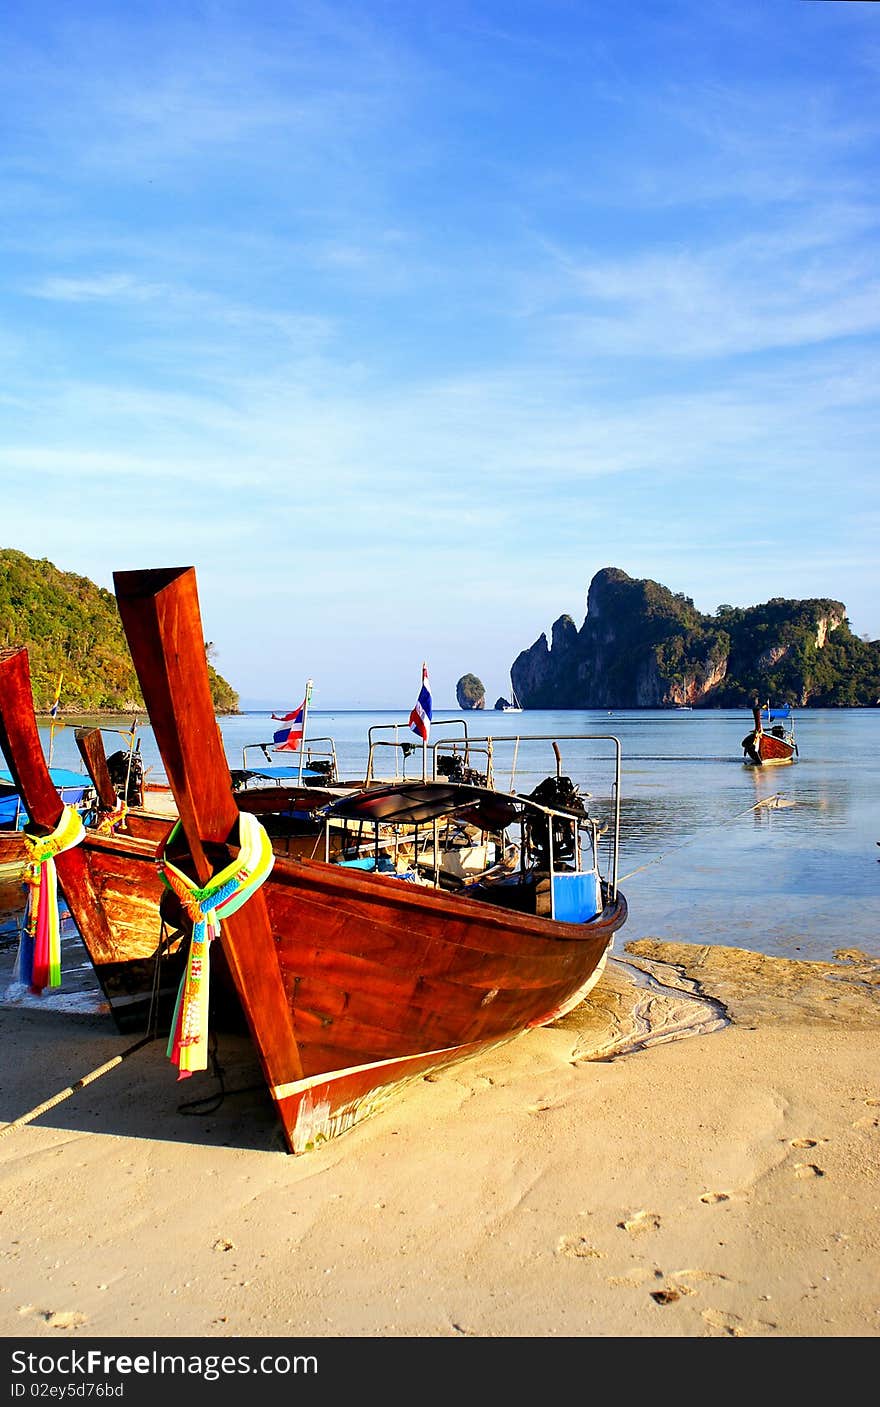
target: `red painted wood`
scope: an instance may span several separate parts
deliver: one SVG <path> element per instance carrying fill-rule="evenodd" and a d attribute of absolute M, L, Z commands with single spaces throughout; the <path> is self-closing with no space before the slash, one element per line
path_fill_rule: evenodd
<path fill-rule="evenodd" d="M 229 770 L 212 703 L 194 569 L 192 568 L 114 573 L 117 601 L 148 714 L 177 808 L 198 882 L 203 883 L 232 856 L 229 844 L 237 842 L 238 810 L 233 797 Z M 277 1084 L 301 1077 L 302 1069 L 290 1009 L 285 997 L 264 893 L 261 888 L 235 913 L 223 922 L 221 943 L 271 1090 Z"/>
<path fill-rule="evenodd" d="M 109 773 L 102 733 L 99 728 L 75 728 L 76 744 L 97 793 L 101 808 L 105 811 L 113 811 L 117 808 L 118 797 Z"/>
<path fill-rule="evenodd" d="M 63 804 L 51 779 L 44 755 L 34 712 L 28 655 L 25 648 L 0 651 L 0 746 L 36 833 L 47 834 L 54 830 L 62 814 Z M 89 931 L 90 951 L 100 959 L 112 957 L 114 949 L 114 934 L 97 896 L 87 854 L 80 845 L 56 856 L 56 868 L 60 887 L 79 932 Z"/>

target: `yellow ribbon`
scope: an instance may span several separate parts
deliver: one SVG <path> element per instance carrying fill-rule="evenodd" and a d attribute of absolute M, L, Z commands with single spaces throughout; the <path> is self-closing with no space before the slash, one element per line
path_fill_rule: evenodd
<path fill-rule="evenodd" d="M 210 943 L 220 933 L 220 920 L 235 912 L 265 880 L 274 865 L 274 854 L 268 834 L 254 815 L 242 811 L 239 818 L 240 851 L 237 857 L 200 887 L 162 854 L 157 862 L 161 879 L 176 895 L 193 923 L 193 927 L 186 968 L 181 981 L 166 1053 L 178 1067 L 181 1079 L 195 1071 L 207 1068 L 207 1047 Z M 180 828 L 179 820 L 167 839 L 169 845 Z"/>

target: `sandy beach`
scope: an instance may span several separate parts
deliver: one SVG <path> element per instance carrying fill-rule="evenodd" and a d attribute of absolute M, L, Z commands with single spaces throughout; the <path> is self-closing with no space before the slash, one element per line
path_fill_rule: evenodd
<path fill-rule="evenodd" d="M 646 941 L 622 946 L 587 1002 L 561 1021 L 415 1086 L 383 1112 L 311 1154 L 286 1154 L 247 1038 L 219 1038 L 225 1098 L 200 1107 L 180 1107 L 218 1093 L 211 1075 L 178 1084 L 157 1040 L 53 1108 L 0 1136 L 3 1246 L 0 1276 L 0 1334 L 18 1342 L 150 1337 L 219 1340 L 234 1338 L 874 1337 L 880 1328 L 880 1022 L 880 963 L 852 951 L 831 964 L 792 962 L 738 950 Z M 0 1011 L 3 1057 L 1 1118 L 12 1122 L 130 1046 L 105 1018 L 6 1006 Z"/>

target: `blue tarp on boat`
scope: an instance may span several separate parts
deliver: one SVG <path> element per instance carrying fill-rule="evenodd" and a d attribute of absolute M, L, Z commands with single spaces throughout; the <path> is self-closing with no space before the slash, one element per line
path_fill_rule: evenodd
<path fill-rule="evenodd" d="M 82 773 L 58 767 L 49 767 L 49 774 L 53 783 L 58 789 L 79 788 L 81 792 L 90 789 L 92 785 L 91 780 Z M 0 787 L 7 786 L 14 786 L 12 775 L 9 770 L 0 768 Z"/>
<path fill-rule="evenodd" d="M 21 804 L 19 796 L 15 793 L 8 793 L 0 797 L 0 826 L 4 829 L 21 829 L 27 818 L 26 813 Z"/>
<path fill-rule="evenodd" d="M 27 822 L 28 816 L 20 797 L 14 789 L 15 785 L 10 770 L 0 768 L 0 826 L 21 829 Z M 51 779 L 58 790 L 61 799 L 64 803 L 80 808 L 86 793 L 92 789 L 91 780 L 82 774 L 62 768 L 52 767 L 49 771 Z"/>

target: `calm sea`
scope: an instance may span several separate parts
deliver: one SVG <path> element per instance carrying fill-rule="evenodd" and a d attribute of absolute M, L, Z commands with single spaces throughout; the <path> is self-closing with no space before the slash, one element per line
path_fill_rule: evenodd
<path fill-rule="evenodd" d="M 615 946 L 640 937 L 741 947 L 770 955 L 828 961 L 838 949 L 854 947 L 880 958 L 880 709 L 799 711 L 795 720 L 799 759 L 792 765 L 758 770 L 743 766 L 741 740 L 751 727 L 750 711 L 530 711 L 521 714 L 483 713 L 435 713 L 431 742 L 443 736 L 497 737 L 493 755 L 495 785 L 525 792 L 557 769 L 591 796 L 587 806 L 606 819 L 616 748 L 606 737 L 619 739 L 621 762 L 619 883 L 629 903 L 629 919 Z M 371 727 L 375 740 L 394 738 L 388 725 L 398 724 L 398 739 L 416 741 L 401 713 L 312 711 L 307 729 L 316 751 L 334 747 L 341 777 L 363 776 Z M 259 745 L 270 739 L 275 725 L 265 712 L 218 720 L 230 766 L 261 765 Z M 55 731 L 53 762 L 81 770 L 72 726 Z M 143 727 L 141 748 L 145 767 L 163 776 L 150 728 Z M 407 776 L 421 775 L 421 745 L 406 762 Z M 472 764 L 484 770 L 480 749 L 476 744 Z M 515 741 L 524 734 L 543 736 L 543 742 Z M 575 742 L 574 734 L 604 735 L 598 739 Z M 111 753 L 117 740 L 108 732 L 105 745 Z M 384 750 L 382 767 L 390 767 L 390 753 Z"/>

